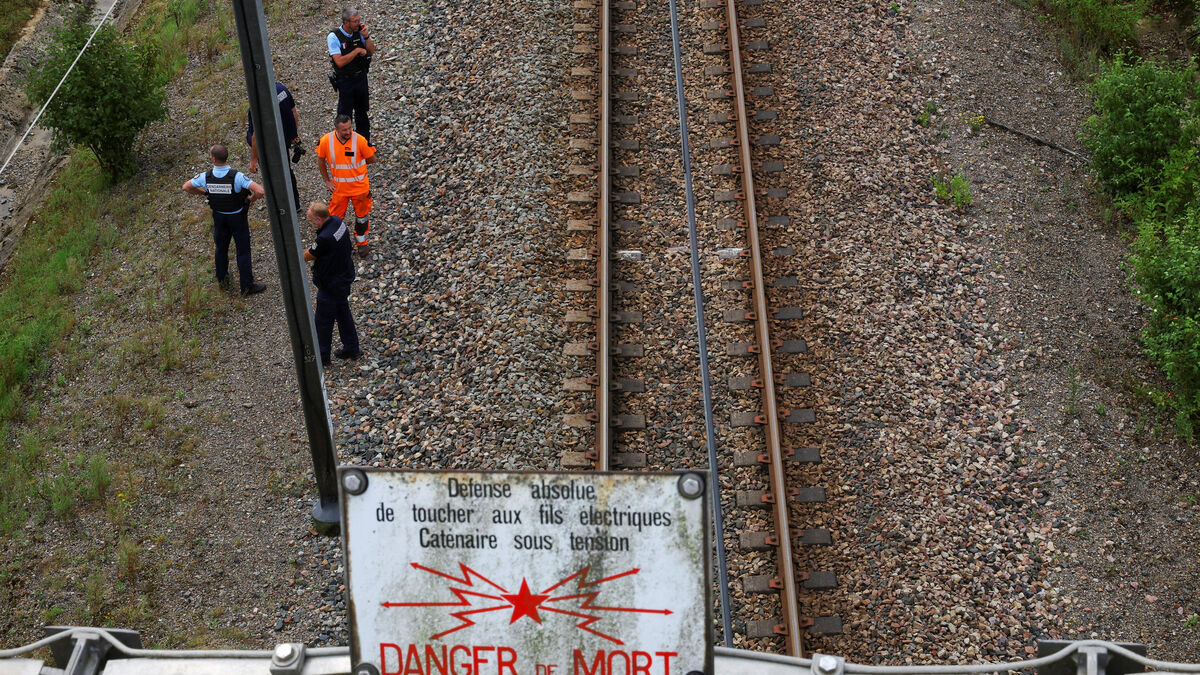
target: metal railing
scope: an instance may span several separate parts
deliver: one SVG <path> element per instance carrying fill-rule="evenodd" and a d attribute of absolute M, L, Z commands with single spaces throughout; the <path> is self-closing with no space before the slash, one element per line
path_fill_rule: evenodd
<path fill-rule="evenodd" d="M 0 675 L 358 675 L 351 669 L 349 647 L 308 648 L 298 643 L 283 643 L 271 650 L 169 650 L 143 649 L 136 632 L 125 630 L 65 626 L 47 628 L 48 636 L 29 645 L 0 651 Z M 1157 660 L 1144 656 L 1142 646 L 1091 640 L 1074 642 L 1050 641 L 1039 643 L 1039 658 L 997 663 L 901 666 L 879 666 L 848 663 L 836 656 L 816 654 L 807 659 L 715 647 L 714 675 L 966 675 L 1025 671 L 1048 675 L 1077 673 L 1081 675 L 1120 675 L 1137 672 L 1168 673 L 1200 673 L 1200 665 Z M 43 649 L 50 649 L 54 666 L 30 656 Z M 467 672 L 449 663 L 448 668 L 457 675 Z"/>

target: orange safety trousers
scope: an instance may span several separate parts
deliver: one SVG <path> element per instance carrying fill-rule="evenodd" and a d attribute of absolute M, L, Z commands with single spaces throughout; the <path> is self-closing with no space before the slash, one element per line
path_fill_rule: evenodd
<path fill-rule="evenodd" d="M 358 153 L 360 134 L 352 132 L 349 148 L 342 148 L 340 154 L 335 132 L 331 132 L 324 137 L 328 145 L 329 165 L 331 177 L 335 184 L 335 188 L 329 202 L 328 208 L 330 213 L 344 220 L 349 202 L 354 201 L 354 213 L 358 221 L 354 228 L 357 246 L 368 246 L 369 217 L 373 204 L 369 187 L 366 161 L 360 158 Z"/>

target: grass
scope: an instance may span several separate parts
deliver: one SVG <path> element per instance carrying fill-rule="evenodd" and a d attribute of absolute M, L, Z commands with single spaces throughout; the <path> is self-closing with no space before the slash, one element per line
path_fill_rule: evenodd
<path fill-rule="evenodd" d="M 5 3 L 4 12 L 0 13 L 0 54 L 7 55 L 17 40 L 22 29 L 32 16 L 40 3 L 36 0 L 9 0 Z M 5 56 L 0 56 L 1 61 Z"/>
<path fill-rule="evenodd" d="M 45 436 L 29 430 L 15 443 L 10 425 L 39 414 L 39 402 L 45 394 L 29 386 L 47 367 L 48 357 L 61 349 L 60 343 L 76 324 L 71 295 L 82 286 L 87 258 L 100 246 L 112 243 L 113 233 L 97 226 L 107 187 L 106 180 L 89 154 L 76 151 L 53 184 L 46 202 L 28 228 L 8 266 L 8 283 L 0 292 L 0 535 L 11 535 L 30 518 L 71 515 L 78 500 L 103 497 L 104 457 L 77 458 L 77 466 L 50 467 Z M 53 388 L 65 388 L 66 378 L 60 373 Z M 50 468 L 62 468 L 61 472 L 51 476 Z"/>
<path fill-rule="evenodd" d="M 112 481 L 112 476 L 106 459 L 101 455 L 93 455 L 86 465 L 85 473 L 84 496 L 91 501 L 96 501 L 104 498 Z"/>
<path fill-rule="evenodd" d="M 39 621 L 86 625 L 147 624 L 159 613 L 160 578 L 171 566 L 158 555 L 163 532 L 179 524 L 155 512 L 158 501 L 186 491 L 204 494 L 176 469 L 182 458 L 196 456 L 205 424 L 176 420 L 189 381 L 207 387 L 215 377 L 201 366 L 211 350 L 213 317 L 239 312 L 242 303 L 215 289 L 206 208 L 178 193 L 177 167 L 138 177 L 139 186 L 109 185 L 90 153 L 75 151 L 56 177 L 0 278 L 0 605 L 12 611 L 0 613 L 0 635 L 6 643 L 28 642 Z M 238 138 L 244 110 L 219 100 L 210 82 L 228 78 L 239 61 L 230 7 L 214 0 L 146 0 L 130 30 L 146 42 L 157 42 L 163 56 L 158 67 L 179 75 L 189 53 L 210 59 L 189 70 L 187 81 L 200 114 L 188 122 L 207 138 Z M 81 551 L 77 559 L 43 538 L 29 535 L 55 519 Z M 71 537 L 85 518 L 97 536 Z M 40 561 L 42 583 L 29 578 L 31 560 Z M 287 0 L 277 0 L 280 12 L 286 12 Z"/>
<path fill-rule="evenodd" d="M 122 538 L 118 545 L 117 553 L 118 573 L 119 577 L 127 581 L 132 581 L 136 579 L 141 569 L 141 564 L 142 548 L 136 543 L 128 539 Z"/>
<path fill-rule="evenodd" d="M 107 194 L 106 181 L 89 153 L 76 152 L 55 182 L 45 205 L 30 224 L 20 245 L 8 265 L 10 282 L 0 293 L 0 425 L 18 415 L 27 394 L 23 392 L 24 384 L 44 367 L 46 354 L 74 326 L 75 318 L 68 299 L 82 284 L 87 258 L 104 237 L 97 225 L 103 194 Z"/>

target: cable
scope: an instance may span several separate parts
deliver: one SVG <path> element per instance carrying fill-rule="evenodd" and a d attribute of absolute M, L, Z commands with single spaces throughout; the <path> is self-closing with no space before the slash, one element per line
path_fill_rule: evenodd
<path fill-rule="evenodd" d="M 698 249 L 698 237 L 695 215 L 695 202 L 692 179 L 686 110 L 680 50 L 680 39 L 676 0 L 670 0 L 670 7 L 677 100 L 689 230 L 689 238 L 698 346 L 703 392 L 705 425 L 709 467 L 715 544 L 717 556 L 723 636 L 725 645 L 731 648 L 733 639 L 722 511 L 720 496 L 718 463 L 716 454 L 711 381 L 709 369 L 704 312 Z"/>
<path fill-rule="evenodd" d="M 13 157 L 24 142 L 46 109 L 86 50 L 117 4 L 117 1 L 113 3 L 101 19 L 68 69 L 24 134 L 12 150 L 2 166 L 0 166 L 0 175 L 7 168 Z"/>

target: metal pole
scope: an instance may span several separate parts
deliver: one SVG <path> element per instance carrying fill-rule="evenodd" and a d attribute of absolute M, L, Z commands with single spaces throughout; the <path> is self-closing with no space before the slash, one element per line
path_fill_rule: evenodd
<path fill-rule="evenodd" d="M 284 303 L 319 497 L 313 508 L 312 517 L 320 523 L 333 524 L 340 520 L 337 500 L 336 459 L 329 408 L 316 344 L 314 319 L 308 293 L 306 269 L 292 196 L 291 178 L 276 97 L 276 89 L 261 0 L 232 0 L 247 86 L 251 115 L 257 135 L 259 155 Z"/>

